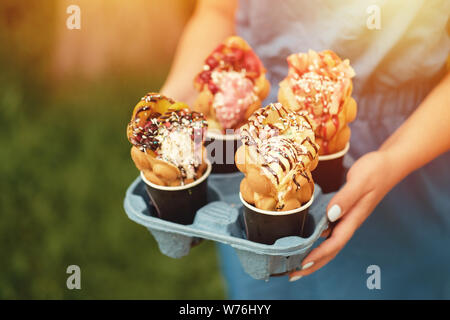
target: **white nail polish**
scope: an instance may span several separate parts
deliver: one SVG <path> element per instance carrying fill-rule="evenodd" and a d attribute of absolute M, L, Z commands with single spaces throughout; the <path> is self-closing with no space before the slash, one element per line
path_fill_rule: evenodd
<path fill-rule="evenodd" d="M 334 222 L 338 219 L 340 218 L 342 212 L 340 206 L 336 204 L 329 209 L 327 215 L 328 215 L 328 219 L 332 222 Z"/>
<path fill-rule="evenodd" d="M 292 277 L 288 280 L 291 282 L 297 281 L 298 280 L 302 278 L 304 276 L 300 275 L 299 275 L 297 276 Z"/>
<path fill-rule="evenodd" d="M 302 270 L 304 270 L 308 268 L 309 268 L 314 265 L 314 262 L 313 261 L 306 263 L 302 268 Z"/>

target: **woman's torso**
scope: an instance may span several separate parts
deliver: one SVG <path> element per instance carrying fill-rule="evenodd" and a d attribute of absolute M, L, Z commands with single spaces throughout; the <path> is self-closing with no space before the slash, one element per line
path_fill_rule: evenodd
<path fill-rule="evenodd" d="M 295 52 L 307 52 L 309 48 L 317 51 L 331 49 L 343 58 L 348 58 L 356 72 L 353 95 L 358 103 L 358 121 L 366 121 L 378 126 L 378 130 L 371 130 L 370 135 L 375 134 L 377 139 L 371 139 L 369 147 L 365 142 L 366 150 L 357 142 L 351 150 L 358 156 L 378 146 L 417 106 L 443 76 L 445 63 L 450 47 L 446 26 L 450 12 L 450 1 L 401 0 L 393 1 L 365 0 L 342 1 L 322 0 L 311 1 L 293 0 L 245 0 L 240 2 L 240 6 L 237 16 L 237 30 L 250 44 L 261 58 L 268 71 L 268 76 L 272 86 L 271 93 L 266 102 L 276 101 L 278 84 L 287 74 L 286 56 Z"/>

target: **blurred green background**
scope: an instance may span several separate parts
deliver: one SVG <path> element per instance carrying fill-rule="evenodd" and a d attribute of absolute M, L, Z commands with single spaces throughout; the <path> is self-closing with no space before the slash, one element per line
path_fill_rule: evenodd
<path fill-rule="evenodd" d="M 194 1 L 69 1 L 33 1 L 21 2 L 6 0 L 0 3 L 0 251 L 0 299 L 215 299 L 224 297 L 224 285 L 219 270 L 214 242 L 205 242 L 194 248 L 188 256 L 175 260 L 162 255 L 149 231 L 126 218 L 122 204 L 125 190 L 138 174 L 129 155 L 130 146 L 125 135 L 125 129 L 134 105 L 145 92 L 159 89 L 168 71 L 179 35 L 193 9 Z M 75 3 L 81 7 L 81 30 L 68 30 L 65 25 L 67 5 Z M 73 263 L 81 268 L 81 290 L 68 290 L 66 286 L 66 268 Z M 163 38 L 156 23 L 169 23 Z M 150 17 L 148 24 L 139 24 L 146 16 Z M 150 44 L 138 44 L 147 38 Z"/>

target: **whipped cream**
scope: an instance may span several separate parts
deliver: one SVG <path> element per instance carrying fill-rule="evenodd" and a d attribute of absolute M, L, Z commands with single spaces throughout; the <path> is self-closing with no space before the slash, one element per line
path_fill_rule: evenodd
<path fill-rule="evenodd" d="M 194 179 L 196 171 L 195 168 L 198 167 L 201 161 L 201 150 L 195 150 L 196 148 L 190 132 L 184 128 L 178 128 L 170 131 L 164 130 L 167 132 L 161 132 L 161 143 L 158 158 L 168 162 L 178 167 L 186 179 Z M 196 147 L 200 149 L 202 147 Z"/>

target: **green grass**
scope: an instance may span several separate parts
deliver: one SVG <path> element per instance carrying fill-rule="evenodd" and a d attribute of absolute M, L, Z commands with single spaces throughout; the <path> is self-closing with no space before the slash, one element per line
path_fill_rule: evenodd
<path fill-rule="evenodd" d="M 224 297 L 223 283 L 218 268 L 214 243 L 205 242 L 194 248 L 187 257 L 175 260 L 161 254 L 155 241 L 147 230 L 128 219 L 122 207 L 125 190 L 138 173 L 129 155 L 130 146 L 125 135 L 125 129 L 134 103 L 150 88 L 157 88 L 160 80 L 142 79 L 138 82 L 120 80 L 75 86 L 58 93 L 16 70 L 3 68 L 0 78 L 0 299 L 211 299 Z M 66 267 L 73 264 L 81 267 L 81 290 L 67 290 L 66 285 Z"/>

